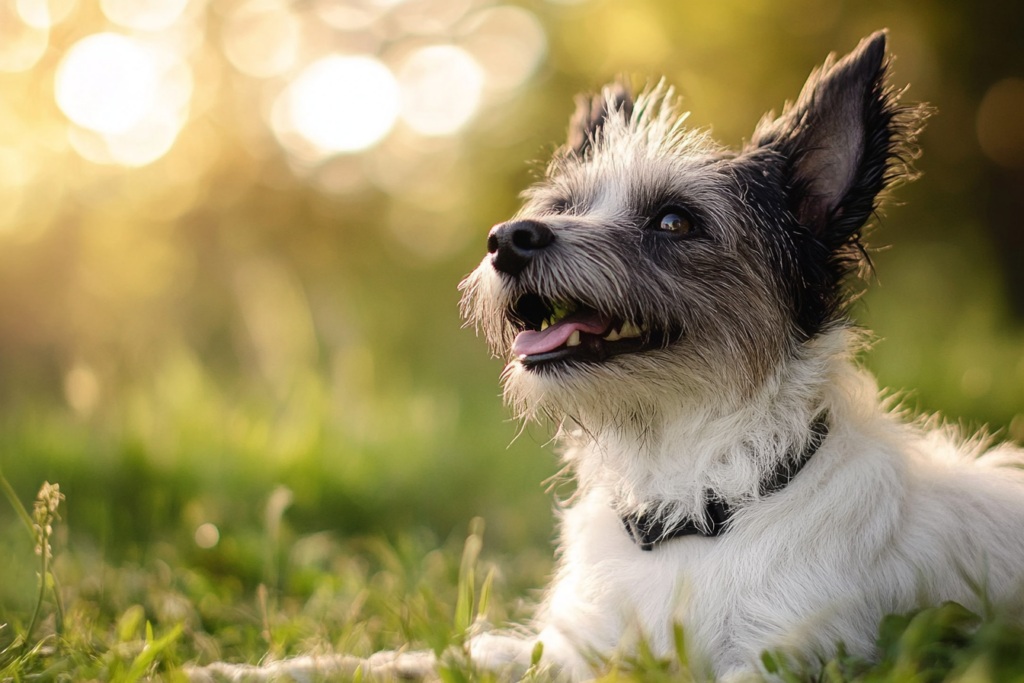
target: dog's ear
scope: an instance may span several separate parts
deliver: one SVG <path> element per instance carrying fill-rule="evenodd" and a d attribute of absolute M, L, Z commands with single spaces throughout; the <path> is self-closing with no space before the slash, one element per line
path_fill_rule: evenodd
<path fill-rule="evenodd" d="M 879 31 L 861 41 L 855 50 L 838 61 L 831 54 L 822 67 L 811 74 L 795 104 L 788 104 L 779 118 L 773 120 L 770 113 L 760 122 L 750 143 L 754 148 L 769 148 L 783 156 L 787 198 L 790 209 L 801 225 L 807 228 L 834 256 L 850 247 L 860 250 L 860 230 L 876 207 L 879 194 L 890 184 L 905 173 L 908 147 L 920 126 L 925 109 L 898 107 L 898 95 L 885 84 L 888 67 L 885 31 Z M 844 258 L 856 260 L 856 255 L 846 254 Z"/>
<path fill-rule="evenodd" d="M 576 110 L 570 121 L 568 135 L 568 149 L 582 159 L 591 149 L 610 115 L 618 115 L 624 117 L 627 122 L 632 115 L 633 105 L 633 98 L 629 84 L 625 77 L 621 77 L 615 81 L 607 85 L 597 94 L 582 94 L 575 96 Z"/>

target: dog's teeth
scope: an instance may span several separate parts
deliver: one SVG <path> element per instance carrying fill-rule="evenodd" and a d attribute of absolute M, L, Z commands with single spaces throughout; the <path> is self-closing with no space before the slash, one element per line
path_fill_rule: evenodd
<path fill-rule="evenodd" d="M 618 331 L 613 328 L 608 334 L 603 337 L 604 340 L 611 342 L 619 340 L 621 337 Z"/>
<path fill-rule="evenodd" d="M 546 319 L 542 321 L 541 328 L 541 332 L 549 327 L 549 323 Z"/>
<path fill-rule="evenodd" d="M 578 330 L 574 330 L 567 341 L 565 346 L 571 347 L 580 345 L 581 342 L 580 337 L 580 333 Z"/>
<path fill-rule="evenodd" d="M 621 338 L 635 338 L 641 336 L 641 331 L 631 322 L 626 321 L 622 326 L 620 333 Z"/>

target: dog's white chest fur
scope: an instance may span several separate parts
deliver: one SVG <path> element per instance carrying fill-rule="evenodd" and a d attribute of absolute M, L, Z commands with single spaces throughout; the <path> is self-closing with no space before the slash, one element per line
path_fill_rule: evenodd
<path fill-rule="evenodd" d="M 923 601 L 953 600 L 978 608 L 977 585 L 985 586 L 991 599 L 1009 600 L 1024 584 L 1024 473 L 1013 467 L 1024 464 L 1023 452 L 1006 445 L 978 459 L 978 446 L 960 446 L 946 433 L 903 424 L 879 407 L 871 379 L 839 359 L 824 402 L 831 418 L 831 433 L 809 463 L 785 489 L 738 509 L 727 532 L 718 537 L 689 536 L 664 542 L 645 552 L 630 539 L 614 506 L 618 494 L 608 487 L 593 486 L 562 513 L 560 569 L 538 616 L 547 659 L 583 678 L 593 674 L 588 656 L 631 651 L 640 637 L 661 657 L 674 654 L 673 624 L 681 624 L 696 665 L 723 676 L 755 669 L 762 651 L 775 649 L 812 656 L 828 653 L 841 641 L 851 652 L 871 656 L 880 615 L 919 607 Z M 525 663 L 533 642 L 528 641 L 506 652 Z M 476 648 L 477 657 L 488 658 L 487 637 Z M 615 455 L 590 453 L 577 456 L 608 460 Z M 502 648 L 492 639 L 493 652 Z"/>

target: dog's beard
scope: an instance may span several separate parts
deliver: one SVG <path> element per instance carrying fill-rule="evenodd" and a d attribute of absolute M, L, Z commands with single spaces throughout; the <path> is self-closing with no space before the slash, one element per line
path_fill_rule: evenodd
<path fill-rule="evenodd" d="M 665 349 L 618 357 L 601 363 L 568 363 L 541 370 L 531 369 L 516 359 L 506 365 L 502 377 L 505 400 L 519 419 L 528 420 L 546 417 L 559 424 L 568 419 L 592 434 L 610 431 L 646 434 L 656 428 L 658 416 L 665 414 L 670 406 L 679 406 L 684 396 L 697 397 L 705 384 L 687 365 L 676 349 Z"/>
<path fill-rule="evenodd" d="M 491 271 L 490 258 L 486 257 L 482 263 L 460 283 L 459 288 L 463 293 L 460 305 L 462 317 L 479 332 L 483 333 L 493 355 L 499 358 L 508 358 L 515 335 L 515 330 L 507 316 L 507 311 L 514 302 L 512 291 Z"/>
<path fill-rule="evenodd" d="M 658 420 L 684 409 L 687 404 L 713 401 L 724 410 L 750 396 L 780 360 L 785 342 L 783 332 L 771 325 L 747 326 L 726 336 L 727 321 L 696 317 L 664 324 L 674 332 L 667 334 L 659 327 L 657 341 L 631 353 L 613 353 L 598 361 L 585 355 L 533 366 L 514 355 L 516 337 L 525 329 L 509 316 L 517 301 L 530 286 L 495 273 L 487 259 L 461 284 L 463 317 L 485 335 L 494 355 L 508 361 L 502 376 L 505 399 L 516 417 L 523 420 L 548 418 L 557 424 L 569 419 L 593 434 L 609 430 L 646 436 L 657 430 Z M 773 310 L 774 319 L 781 319 L 781 313 Z"/>

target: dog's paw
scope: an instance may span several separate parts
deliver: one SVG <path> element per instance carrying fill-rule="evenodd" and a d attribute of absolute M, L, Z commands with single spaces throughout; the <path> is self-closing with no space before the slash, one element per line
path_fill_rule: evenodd
<path fill-rule="evenodd" d="M 217 662 L 201 667 L 186 667 L 185 674 L 190 683 L 247 682 L 273 683 L 277 682 L 308 683 L 327 680 L 350 680 L 359 669 L 364 677 L 377 680 L 435 680 L 437 660 L 432 651 L 379 651 L 366 659 L 348 655 L 302 656 L 268 663 L 258 666 L 254 665 Z"/>
<path fill-rule="evenodd" d="M 511 634 L 483 633 L 472 638 L 469 644 L 469 651 L 470 657 L 474 664 L 483 669 L 493 671 L 508 669 L 516 669 L 522 671 L 529 667 L 532 650 L 536 642 L 536 638 L 519 637 Z"/>
<path fill-rule="evenodd" d="M 539 665 L 566 680 L 585 681 L 594 678 L 595 672 L 568 639 L 555 629 L 550 627 L 543 630 L 539 636 L 526 637 L 510 634 L 484 633 L 473 638 L 469 645 L 469 654 L 474 664 L 485 670 L 512 674 L 515 679 L 531 666 L 539 643 L 541 657 Z"/>

